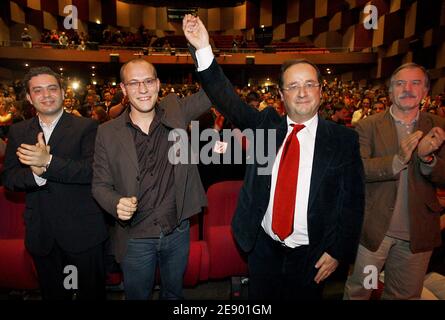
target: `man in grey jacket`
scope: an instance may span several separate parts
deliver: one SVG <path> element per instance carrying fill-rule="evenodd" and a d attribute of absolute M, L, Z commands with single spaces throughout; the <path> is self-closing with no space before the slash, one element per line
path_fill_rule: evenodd
<path fill-rule="evenodd" d="M 115 218 L 116 222 L 111 231 L 113 251 L 123 270 L 126 299 L 142 300 L 150 297 L 154 281 L 156 266 L 159 262 L 161 278 L 161 299 L 182 299 L 182 281 L 188 259 L 189 245 L 189 217 L 199 212 L 206 203 L 205 193 L 201 183 L 196 165 L 182 162 L 174 163 L 169 155 L 173 146 L 168 136 L 174 128 L 186 130 L 189 122 L 211 107 L 211 103 L 202 91 L 182 100 L 172 93 L 157 103 L 160 83 L 153 65 L 142 59 L 135 59 L 124 64 L 121 69 L 121 87 L 129 102 L 129 107 L 117 118 L 101 126 L 98 131 L 94 161 L 93 195 L 102 207 Z M 187 137 L 179 135 L 175 143 L 188 144 Z"/>

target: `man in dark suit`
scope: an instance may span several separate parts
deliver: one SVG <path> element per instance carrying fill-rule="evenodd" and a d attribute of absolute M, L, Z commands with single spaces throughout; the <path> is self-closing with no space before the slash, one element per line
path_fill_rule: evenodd
<path fill-rule="evenodd" d="M 182 148 L 173 153 L 173 143 L 183 146 L 189 145 L 186 130 L 190 121 L 197 118 L 212 105 L 203 91 L 181 100 L 173 93 L 157 102 L 160 85 L 154 66 L 143 59 L 134 59 L 124 64 L 121 69 L 121 87 L 129 102 L 129 107 L 119 116 L 101 126 L 98 131 L 94 161 L 93 195 L 102 207 L 116 219 L 111 235 L 113 251 L 123 270 L 126 299 L 147 300 L 151 294 L 154 281 L 156 267 L 159 262 L 161 281 L 161 299 L 182 299 L 182 281 L 188 259 L 189 247 L 189 217 L 199 212 L 206 203 L 205 193 L 199 177 L 197 166 L 180 161 L 176 163 L 176 156 L 181 157 L 188 149 Z M 175 129 L 182 129 L 183 134 L 175 135 Z"/>
<path fill-rule="evenodd" d="M 26 227 L 26 246 L 32 255 L 38 275 L 41 292 L 44 299 L 71 299 L 73 291 L 78 285 L 77 298 L 82 299 L 105 299 L 105 284 L 103 254 L 103 244 L 107 236 L 103 213 L 91 195 L 92 166 L 95 136 L 97 127 L 94 121 L 73 116 L 64 112 L 62 104 L 64 93 L 59 76 L 47 67 L 32 68 L 24 79 L 27 100 L 34 106 L 38 113 L 37 117 L 15 124 L 10 129 L 2 179 L 3 185 L 12 190 L 26 192 L 26 210 L 24 216 Z"/>
<path fill-rule="evenodd" d="M 364 287 L 364 281 L 369 272 L 364 270 L 366 266 L 374 266 L 375 276 L 385 267 L 385 284 L 382 299 L 418 299 L 421 295 L 425 273 L 433 249 L 441 244 L 439 219 L 441 207 L 436 196 L 436 187 L 445 185 L 445 120 L 430 113 L 419 111 L 420 102 L 428 93 L 430 81 L 428 74 L 422 66 L 412 63 L 408 63 L 397 68 L 391 77 L 390 90 L 392 105 L 388 110 L 360 121 L 356 129 L 360 137 L 360 150 L 364 165 L 366 177 L 366 207 L 362 234 L 353 273 L 347 280 L 344 299 L 369 299 L 372 292 L 372 286 Z"/>
<path fill-rule="evenodd" d="M 359 153 L 358 136 L 354 131 L 319 118 L 317 114 L 321 97 L 321 78 L 318 68 L 307 60 L 299 60 L 283 64 L 280 82 L 280 93 L 285 105 L 288 116 L 280 117 L 274 108 L 267 108 L 260 112 L 248 106 L 241 101 L 213 57 L 209 43 L 208 33 L 199 18 L 188 15 L 183 20 L 183 29 L 188 40 L 196 49 L 199 75 L 204 89 L 211 100 L 220 111 L 241 130 L 248 128 L 256 129 L 255 139 L 260 139 L 259 131 L 266 131 L 264 141 L 256 141 L 255 145 L 264 149 L 255 151 L 255 162 L 248 166 L 232 225 L 234 235 L 241 248 L 248 253 L 249 279 L 249 299 L 321 299 L 323 281 L 337 268 L 339 262 L 352 260 L 355 255 L 363 216 L 364 198 L 363 168 Z M 260 158 L 262 154 L 277 156 L 273 164 L 261 162 Z M 270 164 L 273 169 L 266 174 L 265 170 Z M 294 180 L 287 179 L 290 175 Z"/>

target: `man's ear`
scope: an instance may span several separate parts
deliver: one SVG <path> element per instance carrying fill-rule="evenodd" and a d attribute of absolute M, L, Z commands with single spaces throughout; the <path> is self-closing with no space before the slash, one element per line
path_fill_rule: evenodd
<path fill-rule="evenodd" d="M 27 102 L 28 101 L 32 106 L 33 104 L 32 100 L 29 94 L 28 92 L 26 95 Z"/>
<path fill-rule="evenodd" d="M 161 84 L 159 78 L 156 79 L 157 83 L 157 92 L 159 92 L 161 88 Z"/>
<path fill-rule="evenodd" d="M 127 95 L 126 88 L 125 86 L 121 81 L 120 86 L 122 91 L 125 96 Z"/>

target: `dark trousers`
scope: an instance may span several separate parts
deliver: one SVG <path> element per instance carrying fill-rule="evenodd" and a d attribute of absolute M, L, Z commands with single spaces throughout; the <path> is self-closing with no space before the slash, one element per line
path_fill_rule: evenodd
<path fill-rule="evenodd" d="M 323 285 L 318 285 L 314 280 L 317 273 L 315 266 L 315 262 L 310 259 L 309 250 L 309 246 L 302 246 L 291 249 L 270 238 L 261 227 L 257 241 L 253 250 L 249 255 L 248 259 L 249 273 L 249 299 L 254 300 L 321 300 Z"/>
<path fill-rule="evenodd" d="M 80 300 L 105 300 L 105 288 L 104 245 L 102 243 L 79 253 L 73 253 L 67 252 L 62 249 L 56 244 L 48 255 L 44 256 L 32 255 L 37 272 L 41 292 L 43 300 L 71 300 L 75 291 L 77 295 L 76 298 Z"/>

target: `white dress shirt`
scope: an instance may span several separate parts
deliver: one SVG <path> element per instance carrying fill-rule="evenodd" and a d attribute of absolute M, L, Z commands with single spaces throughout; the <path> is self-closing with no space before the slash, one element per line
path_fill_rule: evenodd
<path fill-rule="evenodd" d="M 42 129 L 46 143 L 48 142 L 51 136 L 53 131 L 60 119 L 63 113 L 63 109 L 62 109 L 57 117 L 53 122 L 49 124 L 45 124 L 41 119 L 39 116 L 39 124 Z M 42 178 L 37 175 L 33 173 L 34 178 L 38 186 L 42 186 L 46 184 L 47 180 L 43 178 Z M 52 159 L 52 155 L 50 155 L 50 159 L 49 163 L 50 163 Z"/>
<path fill-rule="evenodd" d="M 294 216 L 294 224 L 293 233 L 283 241 L 285 245 L 292 248 L 302 245 L 309 245 L 309 240 L 307 226 L 307 216 L 312 169 L 315 144 L 316 133 L 318 125 L 318 115 L 316 115 L 309 120 L 303 123 L 305 127 L 297 133 L 300 145 L 300 158 L 299 171 L 296 195 L 296 202 Z M 279 150 L 272 168 L 271 189 L 268 208 L 262 222 L 262 226 L 266 233 L 275 240 L 282 242 L 272 230 L 273 201 L 274 197 L 278 172 L 282 151 L 282 147 L 287 138 L 292 131 L 290 124 L 295 123 L 287 116 L 288 131 L 282 145 Z M 210 67 L 214 56 L 211 47 L 209 46 L 196 51 L 196 56 L 198 65 L 197 70 L 202 71 Z"/>
<path fill-rule="evenodd" d="M 315 145 L 315 140 L 318 123 L 318 116 L 316 115 L 309 120 L 303 123 L 305 127 L 297 133 L 300 146 L 300 160 L 295 205 L 293 232 L 284 240 L 284 244 L 289 247 L 293 248 L 301 245 L 305 245 L 309 244 L 309 240 L 307 226 L 307 215 L 309 199 L 310 186 Z M 288 131 L 282 145 L 279 150 L 272 168 L 271 189 L 269 200 L 269 204 L 262 222 L 262 226 L 267 234 L 276 241 L 282 242 L 272 230 L 272 222 L 274 198 L 279 166 L 280 165 L 283 146 L 286 140 L 292 131 L 291 124 L 295 123 L 287 116 Z"/>

